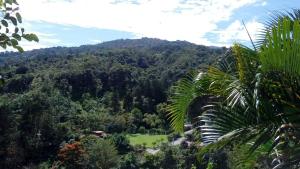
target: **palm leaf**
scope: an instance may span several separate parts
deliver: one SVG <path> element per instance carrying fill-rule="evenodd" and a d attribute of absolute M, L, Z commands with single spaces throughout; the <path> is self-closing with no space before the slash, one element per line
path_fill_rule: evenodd
<path fill-rule="evenodd" d="M 297 19 L 293 22 L 286 18 L 279 22 L 278 27 L 273 27 L 271 32 L 266 34 L 267 41 L 261 47 L 260 55 L 260 59 L 263 71 L 267 72 L 274 71 L 278 71 L 286 73 L 290 75 L 300 76 L 300 47 L 299 49 L 300 43 L 300 23 Z M 290 29 L 293 24 L 293 30 Z"/>
<path fill-rule="evenodd" d="M 239 144 L 253 143 L 249 151 L 250 154 L 265 143 L 273 142 L 269 152 L 275 157 L 274 162 L 274 168 L 282 168 L 300 163 L 300 130 L 300 54 L 300 10 L 295 10 L 291 13 L 276 13 L 273 19 L 266 24 L 267 26 L 262 33 L 263 38 L 259 43 L 259 50 L 255 51 L 243 46 L 235 44 L 220 61 L 218 66 L 209 68 L 203 79 L 195 76 L 186 78 L 179 82 L 175 89 L 175 94 L 171 97 L 169 109 L 171 122 L 174 129 L 182 130 L 185 118 L 191 104 L 200 99 L 205 95 L 215 96 L 218 100 L 207 100 L 207 106 L 203 107 L 199 117 L 199 126 L 202 136 L 202 141 L 207 144 L 221 141 L 223 146 L 234 143 Z"/>
<path fill-rule="evenodd" d="M 201 92 L 203 87 L 205 87 L 198 83 L 205 75 L 202 73 L 198 73 L 192 72 L 194 73 L 190 73 L 183 78 L 173 87 L 174 93 L 169 99 L 170 103 L 167 108 L 167 109 L 169 113 L 168 115 L 171 122 L 171 126 L 173 127 L 175 131 L 183 131 L 183 128 L 185 120 L 186 115 L 191 104 L 193 102 L 202 95 L 204 94 L 202 93 Z M 204 79 L 203 82 L 205 81 Z"/>
<path fill-rule="evenodd" d="M 277 11 L 273 11 L 271 16 L 266 21 L 264 24 L 264 27 L 258 35 L 257 41 L 256 44 L 256 48 L 260 49 L 259 48 L 267 41 L 266 35 L 272 31 L 272 28 L 277 27 L 279 22 L 280 22 L 285 18 L 287 18 L 292 21 L 300 19 L 300 9 L 294 9 L 291 11 L 287 11 L 283 12 Z"/>

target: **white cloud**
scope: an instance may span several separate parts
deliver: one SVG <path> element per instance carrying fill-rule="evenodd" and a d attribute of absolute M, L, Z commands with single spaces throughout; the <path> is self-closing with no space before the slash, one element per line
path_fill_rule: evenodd
<path fill-rule="evenodd" d="M 263 0 L 174 0 L 98 0 L 27 0 L 25 1 L 20 1 L 21 13 L 26 20 L 33 21 L 42 21 L 52 23 L 68 25 L 72 25 L 91 28 L 95 28 L 108 29 L 131 32 L 138 37 L 152 37 L 170 40 L 187 40 L 196 43 L 210 45 L 211 42 L 205 38 L 205 34 L 217 29 L 217 22 L 229 20 L 235 10 L 247 5 L 261 3 Z"/>
<path fill-rule="evenodd" d="M 30 42 L 26 41 L 23 41 L 19 42 L 19 43 L 25 51 L 30 50 L 44 48 L 50 47 L 48 45 L 40 43 Z M 12 51 L 17 52 L 17 50 L 12 47 L 8 47 L 7 49 L 0 48 L 0 52 Z"/>
<path fill-rule="evenodd" d="M 59 46 L 59 42 L 60 43 L 63 41 L 57 38 L 56 39 L 56 34 L 51 33 L 47 33 L 32 31 L 28 30 L 28 26 L 26 30 L 26 31 L 32 33 L 36 34 L 39 38 L 39 42 L 37 43 L 35 42 L 21 41 L 21 45 L 24 49 L 25 50 L 29 50 L 43 48 L 57 46 Z"/>
<path fill-rule="evenodd" d="M 93 40 L 89 40 L 94 44 L 102 43 L 103 41 L 96 39 L 91 39 Z"/>
<path fill-rule="evenodd" d="M 24 50 L 27 50 L 25 51 L 30 50 L 44 48 L 50 47 L 49 46 L 49 44 L 42 43 L 30 42 L 26 41 L 22 41 L 21 43 L 20 41 L 20 44 Z M 11 49 L 11 50 L 16 51 L 15 49 Z"/>
<path fill-rule="evenodd" d="M 235 20 L 234 22 L 229 25 L 226 29 L 219 32 L 219 42 L 222 43 L 227 43 L 233 41 L 249 41 L 249 37 L 241 21 Z M 263 24 L 260 23 L 255 20 L 252 20 L 246 23 L 245 24 L 247 29 L 252 39 L 255 41 L 256 36 L 259 31 L 263 28 Z"/>

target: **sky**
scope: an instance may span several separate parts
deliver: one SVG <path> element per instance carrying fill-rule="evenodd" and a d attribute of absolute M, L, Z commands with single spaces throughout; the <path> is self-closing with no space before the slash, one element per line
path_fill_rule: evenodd
<path fill-rule="evenodd" d="M 294 8 L 300 8 L 300 0 L 19 0 L 20 8 L 20 12 L 23 18 L 23 26 L 27 32 L 38 34 L 40 43 L 28 42 L 21 43 L 26 50 L 59 46 L 78 46 L 88 44 L 94 44 L 117 39 L 133 39 L 145 37 L 156 38 L 173 41 L 176 40 L 183 40 L 198 44 L 210 46 L 229 46 L 235 42 L 249 45 L 249 38 L 242 23 L 244 22 L 251 36 L 254 40 L 262 27 L 262 23 L 268 19 L 273 11 L 277 11 L 290 10 Z"/>

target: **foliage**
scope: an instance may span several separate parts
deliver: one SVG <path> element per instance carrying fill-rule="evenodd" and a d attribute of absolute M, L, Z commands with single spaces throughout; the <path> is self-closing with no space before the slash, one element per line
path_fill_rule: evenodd
<path fill-rule="evenodd" d="M 130 153 L 126 154 L 123 158 L 120 163 L 120 167 L 118 168 L 123 169 L 137 169 L 141 168 L 138 166 L 140 165 L 138 160 L 139 160 L 137 156 L 136 157 L 135 153 Z"/>
<path fill-rule="evenodd" d="M 229 168 L 232 169 L 237 169 L 241 168 L 246 169 L 251 169 L 255 168 L 260 169 L 271 169 L 270 163 L 272 160 L 271 158 L 267 156 L 267 153 L 271 145 L 272 144 L 267 144 L 260 147 L 250 156 L 249 156 L 248 152 L 251 145 L 247 144 L 246 145 L 236 146 L 237 147 L 232 147 L 232 151 L 228 152 L 228 156 Z"/>
<path fill-rule="evenodd" d="M 297 18 L 281 17 L 271 27 L 267 27 L 264 35 L 266 39 L 259 46 L 258 51 L 236 44 L 232 48 L 225 57 L 221 59 L 219 65 L 208 69 L 206 73 L 201 73 L 189 75 L 183 79 L 176 85 L 174 95 L 170 98 L 171 103 L 169 107 L 171 121 L 174 129 L 182 131 L 186 113 L 191 111 L 191 107 L 196 105 L 203 106 L 197 113 L 201 112 L 199 125 L 204 143 L 219 142 L 223 142 L 221 147 L 225 145 L 242 145 L 254 141 L 250 149 L 250 153 L 271 141 L 273 143 L 269 151 L 275 153 L 270 155 L 275 157 L 272 163 L 275 168 L 282 168 L 291 167 L 299 163 L 299 104 L 299 60 L 299 42 L 300 22 Z"/>
<path fill-rule="evenodd" d="M 177 92 L 173 96 L 170 101 L 169 111 L 173 113 L 170 114 L 171 124 L 175 130 L 179 131 L 183 131 L 184 124 L 185 120 L 185 113 L 183 112 L 187 112 L 189 106 L 194 99 L 196 99 L 198 91 L 197 90 L 196 86 L 197 81 L 193 80 L 195 73 L 191 73 L 187 75 L 186 76 L 186 77 L 180 80 L 174 88 L 175 92 Z"/>
<path fill-rule="evenodd" d="M 29 92 L 16 97 L 17 95 L 3 95 L 0 97 L 1 103 L 1 117 L 0 115 L 1 123 L 1 152 L 0 156 L 1 160 L 1 166 L 6 166 L 3 168 L 14 168 L 15 165 L 19 165 L 26 164 L 28 160 L 37 163 L 52 157 L 58 151 L 60 143 L 66 139 L 72 138 L 73 134 L 70 129 L 70 124 L 69 117 L 72 115 L 73 107 L 72 103 L 67 99 L 63 97 L 51 87 L 51 83 L 45 79 L 45 83 L 36 77 L 30 87 L 32 90 Z M 55 107 L 50 105 L 56 105 Z"/>
<path fill-rule="evenodd" d="M 160 164 L 161 168 L 164 168 L 175 169 L 179 168 L 180 162 L 178 159 L 178 150 L 168 146 L 164 146 L 163 148 L 162 146 L 162 151 Z"/>
<path fill-rule="evenodd" d="M 197 162 L 197 148 L 194 146 L 184 149 L 181 148 L 176 146 L 170 146 L 167 144 L 163 144 L 159 147 L 160 151 L 156 154 L 153 155 L 149 154 L 144 155 L 144 160 L 140 160 L 143 162 L 140 164 L 140 168 L 150 169 L 150 168 L 171 169 L 169 168 L 180 169 L 189 169 L 196 166 L 197 169 L 205 168 L 201 165 L 201 164 Z"/>
<path fill-rule="evenodd" d="M 129 153 L 127 152 L 131 151 L 132 147 L 131 147 L 129 139 L 127 138 L 125 134 L 113 134 L 110 138 L 112 142 L 116 147 L 119 153 L 122 154 Z"/>
<path fill-rule="evenodd" d="M 59 150 L 58 155 L 59 158 L 62 163 L 66 168 L 75 169 L 83 168 L 85 166 L 84 164 L 86 159 L 86 153 L 81 143 L 79 142 L 73 142 L 75 143 L 66 144 Z"/>
<path fill-rule="evenodd" d="M 214 60 L 226 50 L 222 48 L 212 48 L 179 41 L 173 42 L 145 38 L 138 40 L 119 40 L 92 46 L 83 46 L 75 48 L 53 48 L 28 51 L 21 54 L 12 52 L 0 53 L 0 75 L 5 79 L 5 83 L 0 89 L 0 145 L 0 168 L 12 168 L 37 166 L 45 161 L 49 162 L 49 166 L 56 166 L 57 154 L 63 144 L 75 140 L 79 141 L 83 135 L 88 135 L 93 131 L 101 130 L 111 134 L 127 132 L 134 133 L 140 131 L 144 133 L 165 134 L 170 132 L 166 116 L 166 100 L 171 84 L 190 69 L 197 68 L 200 63 L 202 68 L 214 62 Z M 128 143 L 124 137 L 118 137 L 115 142 L 119 157 L 125 155 L 129 150 Z M 149 141 L 146 146 L 153 146 L 153 142 L 166 142 L 166 136 L 162 135 L 155 138 L 151 136 L 139 140 L 139 144 Z M 84 150 L 88 154 L 87 147 L 84 146 Z"/>
<path fill-rule="evenodd" d="M 102 169 L 109 169 L 117 166 L 118 164 L 118 156 L 116 148 L 113 143 L 109 140 L 95 139 L 92 143 L 88 145 L 84 145 L 86 150 L 88 154 L 88 168 L 95 169 L 101 168 Z"/>
<path fill-rule="evenodd" d="M 55 162 L 51 166 L 60 166 L 68 168 L 87 168 L 96 169 L 100 168 L 107 169 L 116 167 L 118 164 L 119 158 L 117 150 L 113 143 L 108 139 L 105 140 L 94 136 L 86 136 L 77 141 L 70 141 L 70 143 L 64 144 L 62 148 L 58 151 L 58 157 L 62 163 L 59 164 Z"/>
<path fill-rule="evenodd" d="M 213 163 L 211 162 L 209 162 L 206 169 L 213 169 Z"/>
<path fill-rule="evenodd" d="M 36 165 L 45 161 L 54 162 L 61 144 L 72 139 L 79 139 L 81 135 L 86 135 L 93 131 L 101 130 L 110 133 L 120 133 L 124 132 L 135 133 L 139 131 L 147 133 L 165 134 L 169 132 L 168 122 L 165 116 L 166 112 L 166 98 L 169 86 L 190 69 L 195 68 L 200 64 L 210 64 L 225 50 L 221 48 L 211 48 L 192 44 L 185 42 L 171 42 L 154 39 L 142 39 L 138 40 L 124 40 L 109 42 L 98 45 L 73 48 L 52 48 L 29 51 L 22 53 L 5 52 L 0 54 L 0 74 L 5 79 L 5 83 L 0 89 L 0 145 L 0 168 L 15 168 L 19 166 Z M 149 146 L 153 146 L 151 142 L 160 142 L 155 139 L 150 139 Z M 116 145 L 121 154 L 123 148 Z M 159 141 L 162 137 L 165 141 L 166 136 L 159 136 Z M 119 49 L 120 41 L 123 46 Z M 120 145 L 127 142 L 123 140 Z"/>
<path fill-rule="evenodd" d="M 154 114 L 146 114 L 148 113 L 144 114 L 144 117 L 143 122 L 150 128 L 161 128 L 162 122 L 160 118 L 158 118 L 160 117 Z"/>
<path fill-rule="evenodd" d="M 1 16 L 0 31 L 1 29 L 0 38 L 0 46 L 4 49 L 5 49 L 9 46 L 13 47 L 13 48 L 18 50 L 20 52 L 24 52 L 23 48 L 19 45 L 19 42 L 24 39 L 28 41 L 33 41 L 37 42 L 39 41 L 38 37 L 34 34 L 30 33 L 29 34 L 25 33 L 25 29 L 23 27 L 19 27 L 22 22 L 22 18 L 18 10 L 19 9 L 18 4 L 16 0 L 1 0 L 0 3 L 0 12 Z"/>

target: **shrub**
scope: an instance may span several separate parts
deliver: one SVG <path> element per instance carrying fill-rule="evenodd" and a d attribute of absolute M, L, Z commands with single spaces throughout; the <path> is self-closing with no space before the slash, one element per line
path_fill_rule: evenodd
<path fill-rule="evenodd" d="M 126 155 L 125 155 L 121 161 L 120 164 L 120 169 L 137 169 L 141 168 L 139 166 L 139 161 L 136 156 L 135 153 L 130 153 Z"/>
<path fill-rule="evenodd" d="M 110 138 L 111 141 L 113 142 L 117 149 L 120 154 L 124 154 L 130 151 L 133 148 L 130 145 L 130 143 L 127 137 L 123 134 L 113 134 Z"/>
<path fill-rule="evenodd" d="M 16 74 L 26 74 L 27 73 L 29 69 L 27 67 L 23 66 L 19 67 L 16 69 Z"/>
<path fill-rule="evenodd" d="M 67 168 L 73 169 L 77 169 L 84 168 L 85 164 L 86 157 L 86 153 L 81 143 L 79 142 L 73 142 L 75 143 L 65 144 L 59 151 L 58 156 L 63 165 Z"/>
<path fill-rule="evenodd" d="M 88 156 L 88 168 L 91 169 L 100 169 L 98 168 L 105 169 L 109 169 L 114 167 L 118 165 L 118 153 L 116 148 L 112 142 L 110 141 L 112 140 L 106 140 L 97 138 L 93 138 L 95 139 L 85 141 L 84 146 L 87 152 Z"/>

